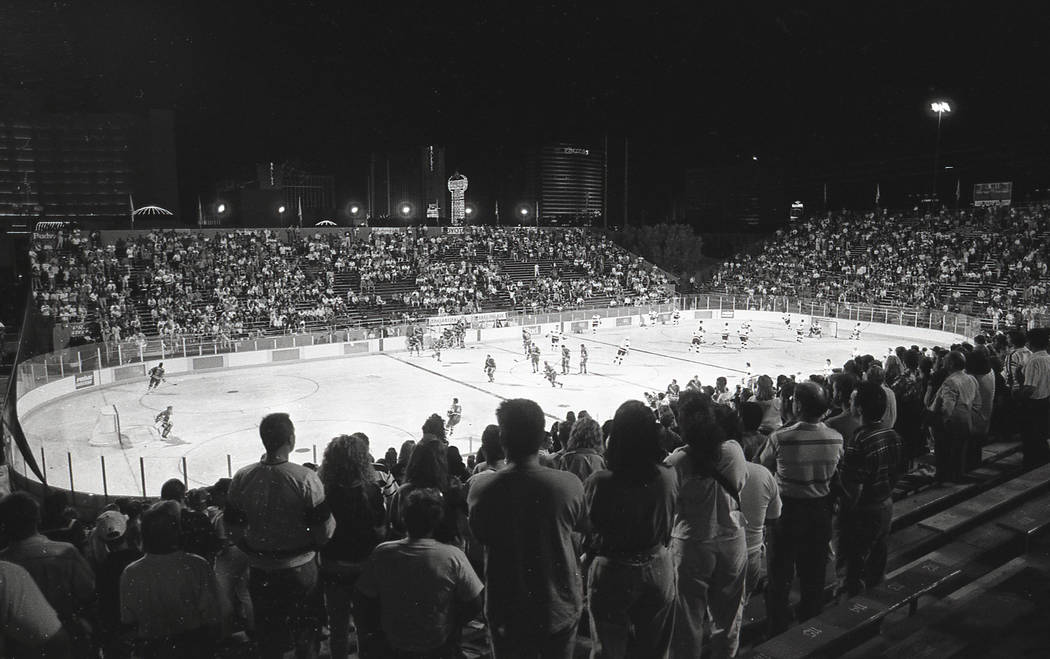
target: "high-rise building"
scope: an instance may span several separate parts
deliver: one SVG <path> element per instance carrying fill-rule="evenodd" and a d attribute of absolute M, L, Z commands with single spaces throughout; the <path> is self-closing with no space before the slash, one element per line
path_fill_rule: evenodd
<path fill-rule="evenodd" d="M 604 150 L 587 145 L 561 142 L 545 145 L 530 152 L 527 158 L 527 175 L 531 188 L 531 198 L 523 201 L 535 204 L 540 223 L 555 224 L 587 224 L 599 221 L 605 214 L 605 198 L 606 188 L 605 155 Z"/>
<path fill-rule="evenodd" d="M 64 115 L 0 116 L 0 218 L 42 219 L 96 222 L 100 224 L 118 222 L 130 215 L 131 207 L 158 206 L 178 215 L 179 204 L 175 158 L 173 115 L 170 111 L 151 111 L 148 116 L 126 115 Z"/>

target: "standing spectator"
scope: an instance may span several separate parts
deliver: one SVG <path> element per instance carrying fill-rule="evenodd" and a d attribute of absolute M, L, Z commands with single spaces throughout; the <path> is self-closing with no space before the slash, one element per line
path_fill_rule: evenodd
<path fill-rule="evenodd" d="M 481 610 L 483 585 L 460 549 L 434 539 L 433 534 L 440 524 L 445 510 L 441 492 L 433 488 L 415 488 L 405 496 L 404 515 L 408 538 L 379 545 L 364 565 L 354 596 L 356 616 L 361 626 L 363 657 L 426 657 L 436 659 L 457 659 L 460 655 L 459 630 Z"/>
<path fill-rule="evenodd" d="M 484 460 L 476 465 L 473 471 L 473 476 L 488 471 L 495 471 L 505 466 L 504 451 L 500 443 L 499 428 L 496 424 L 489 424 L 484 430 L 481 439 L 481 450 Z M 468 479 L 469 484 L 473 479 Z"/>
<path fill-rule="evenodd" d="M 22 651 L 24 656 L 65 658 L 71 655 L 70 639 L 52 606 L 48 603 L 42 592 L 26 569 L 16 564 L 0 560 L 0 608 L 0 652 L 7 650 L 14 642 Z"/>
<path fill-rule="evenodd" d="M 120 579 L 125 568 L 143 556 L 140 550 L 129 545 L 127 535 L 127 517 L 118 511 L 109 510 L 102 513 L 97 518 L 93 535 L 103 544 L 105 549 L 95 567 L 96 579 L 95 583 L 98 607 L 98 633 L 96 637 L 99 641 L 106 659 L 126 659 L 131 657 L 131 648 L 125 641 L 121 632 L 120 613 Z"/>
<path fill-rule="evenodd" d="M 771 532 L 766 531 L 779 519 L 781 512 L 781 502 L 779 488 L 775 477 L 771 470 L 759 463 L 760 451 L 768 442 L 766 436 L 756 432 L 746 432 L 749 424 L 754 424 L 761 420 L 761 409 L 755 403 L 743 403 L 740 412 L 745 431 L 741 445 L 747 464 L 747 481 L 741 493 L 741 509 L 746 520 L 747 568 L 745 583 L 745 602 L 761 587 L 767 575 L 766 539 Z"/>
<path fill-rule="evenodd" d="M 323 484 L 312 470 L 288 461 L 296 440 L 294 426 L 286 413 L 272 413 L 262 419 L 259 431 L 266 453 L 260 462 L 240 469 L 231 482 L 225 519 L 231 537 L 248 553 L 250 569 L 249 586 L 254 609 L 256 636 L 263 657 L 280 657 L 293 645 L 299 659 L 316 657 L 323 612 L 323 598 L 316 553 L 332 536 L 335 524 L 325 500 Z"/>
<path fill-rule="evenodd" d="M 965 355 L 959 351 L 951 351 L 944 358 L 944 365 L 947 376 L 935 394 L 930 409 L 936 418 L 935 437 L 936 480 L 959 483 L 963 476 L 967 454 L 972 438 L 974 410 L 980 403 L 978 385 L 974 377 L 964 372 L 966 361 Z"/>
<path fill-rule="evenodd" d="M 407 440 L 401 445 L 396 464 L 391 469 L 391 474 L 400 485 L 404 479 L 404 473 L 411 455 L 416 444 L 415 440 Z"/>
<path fill-rule="evenodd" d="M 838 373 L 831 376 L 833 398 L 831 403 L 841 411 L 836 415 L 829 417 L 824 421 L 825 425 L 836 431 L 844 438 L 851 437 L 861 425 L 861 422 L 854 412 L 851 406 L 851 398 L 858 385 L 857 377 L 849 373 Z"/>
<path fill-rule="evenodd" d="M 84 656 L 92 623 L 89 616 L 95 597 L 95 576 L 87 561 L 74 546 L 68 543 L 52 541 L 39 533 L 40 509 L 35 499 L 25 492 L 15 492 L 0 499 L 0 530 L 8 546 L 0 552 L 0 559 L 22 566 L 29 572 L 73 640 L 76 656 Z"/>
<path fill-rule="evenodd" d="M 572 531 L 585 531 L 586 513 L 582 483 L 574 475 L 540 466 L 538 453 L 546 438 L 543 410 L 532 400 L 514 399 L 503 401 L 497 410 L 501 441 L 507 456 L 508 466 L 472 483 L 469 495 L 471 529 L 486 551 L 486 609 L 495 659 L 514 657 L 570 658 L 574 652 L 576 630 L 582 610 L 582 585 L 579 563 L 573 547 Z"/>
<path fill-rule="evenodd" d="M 572 426 L 568 439 L 567 449 L 554 460 L 556 468 L 575 474 L 583 482 L 589 476 L 597 471 L 604 469 L 606 464 L 601 452 L 603 445 L 601 427 L 597 422 L 589 418 L 576 421 Z"/>
<path fill-rule="evenodd" d="M 801 598 L 798 609 L 799 622 L 819 614 L 822 608 L 826 566 L 832 530 L 832 506 L 830 487 L 843 453 L 842 435 L 819 421 L 827 408 L 827 400 L 823 388 L 813 382 L 803 382 L 795 387 L 793 398 L 793 413 L 799 421 L 773 434 L 776 453 L 777 480 L 782 500 L 782 513 L 774 529 L 770 545 L 768 597 L 770 626 L 772 634 L 779 634 L 790 625 L 789 594 L 796 570 L 799 578 Z"/>
<path fill-rule="evenodd" d="M 922 432 L 923 402 L 924 395 L 922 374 L 919 370 L 921 354 L 916 348 L 905 351 L 902 361 L 904 368 L 892 387 L 898 406 L 898 417 L 895 429 L 902 438 L 906 457 L 910 466 L 917 457 L 927 452 Z"/>
<path fill-rule="evenodd" d="M 187 490 L 185 483 L 179 479 L 171 479 L 163 483 L 160 494 L 162 500 L 178 502 L 181 512 L 180 527 L 182 535 L 180 546 L 185 551 L 199 555 L 212 563 L 220 547 L 220 543 L 213 524 L 202 511 L 195 510 L 186 504 Z"/>
<path fill-rule="evenodd" d="M 1047 352 L 1050 331 L 1046 328 L 1034 328 L 1028 332 L 1028 345 L 1032 354 L 1021 370 L 1021 386 L 1015 395 L 1021 400 L 1022 420 L 1022 446 L 1024 454 L 1023 464 L 1028 470 L 1050 462 L 1050 447 L 1047 443 L 1047 439 L 1050 434 L 1050 357 Z"/>
<path fill-rule="evenodd" d="M 882 423 L 888 428 L 895 428 L 897 417 L 897 410 L 896 399 L 891 388 L 886 384 L 885 373 L 884 369 L 877 364 L 872 364 L 867 370 L 865 374 L 865 381 L 873 382 L 882 387 L 886 397 L 886 410 L 883 416 Z M 851 436 L 844 433 L 840 433 L 846 440 Z"/>
<path fill-rule="evenodd" d="M 353 628 L 351 617 L 351 603 L 354 587 L 367 559 L 383 537 L 385 522 L 384 498 L 369 454 L 367 442 L 358 437 L 342 435 L 333 439 L 326 448 L 318 475 L 324 486 L 325 497 L 336 521 L 336 527 L 332 538 L 321 551 L 321 572 L 331 633 L 331 659 L 348 659 L 350 650 L 350 634 Z"/>
<path fill-rule="evenodd" d="M 700 656 L 706 619 L 710 615 L 712 657 L 730 657 L 735 655 L 738 647 L 747 564 L 745 522 L 740 506 L 740 493 L 746 482 L 746 462 L 740 445 L 734 441 L 726 441 L 726 434 L 710 397 L 688 389 L 679 399 L 679 423 L 686 446 L 667 457 L 667 464 L 675 471 L 679 487 L 677 507 L 672 534 L 671 550 L 677 573 L 676 615 L 671 656 L 684 658 Z"/>
<path fill-rule="evenodd" d="M 426 434 L 414 448 L 405 472 L 405 481 L 390 500 L 389 519 L 391 528 L 397 537 L 403 537 L 407 530 L 404 524 L 403 510 L 407 495 L 414 489 L 435 488 L 442 492 L 445 512 L 440 526 L 433 535 L 438 541 L 456 545 L 462 549 L 465 545 L 466 513 L 466 493 L 462 483 L 449 475 L 445 444 L 437 436 Z"/>
<path fill-rule="evenodd" d="M 214 562 L 214 568 L 222 606 L 224 638 L 237 629 L 253 632 L 254 618 L 249 588 L 249 564 L 247 554 L 232 541 L 226 528 L 225 512 L 231 478 L 220 478 L 211 488 L 208 513 L 219 540 L 219 551 Z"/>
<path fill-rule="evenodd" d="M 966 354 L 966 372 L 975 378 L 978 388 L 979 404 L 975 403 L 972 438 L 966 458 L 965 469 L 969 471 L 978 467 L 981 461 L 981 449 L 987 443 L 996 397 L 996 378 L 994 374 L 986 351 L 982 348 L 978 348 Z"/>
<path fill-rule="evenodd" d="M 651 410 L 640 401 L 628 401 L 619 407 L 613 419 L 613 430 L 607 455 L 609 470 L 598 470 L 584 482 L 592 531 L 597 540 L 588 580 L 589 608 L 594 635 L 594 655 L 601 657 L 665 657 L 669 651 L 674 624 L 675 602 L 675 570 L 668 547 L 677 497 L 677 487 L 674 472 L 660 463 L 664 453 L 659 443 L 659 430 Z M 589 419 L 576 421 L 577 426 L 588 421 L 597 424 Z"/>
<path fill-rule="evenodd" d="M 174 659 L 184 657 L 212 657 L 221 622 L 218 593 L 213 571 L 202 557 L 180 550 L 180 506 L 172 501 L 160 501 L 142 514 L 142 530 L 145 555 L 128 566 L 120 577 L 120 600 L 121 622 L 134 627 L 137 638 L 143 643 L 142 654 L 147 659 Z"/>
<path fill-rule="evenodd" d="M 762 408 L 762 416 L 759 431 L 768 435 L 782 427 L 783 423 L 781 416 L 781 399 L 777 398 L 772 379 L 767 375 L 763 374 L 758 377 L 756 383 L 756 391 L 755 402 Z"/>
<path fill-rule="evenodd" d="M 844 492 L 839 519 L 839 540 L 837 554 L 840 567 L 846 568 L 843 589 L 851 597 L 880 583 L 883 579 L 887 557 L 887 541 L 889 536 L 893 510 L 892 492 L 904 462 L 901 437 L 884 422 L 887 396 L 882 386 L 870 380 L 859 386 L 853 401 L 862 421 L 862 427 L 853 437 L 846 439 L 841 471 L 841 481 Z"/>
<path fill-rule="evenodd" d="M 458 447 L 450 445 L 446 448 L 446 454 L 449 472 L 450 477 L 458 480 L 463 484 L 469 478 L 470 474 L 460 452 Z"/>

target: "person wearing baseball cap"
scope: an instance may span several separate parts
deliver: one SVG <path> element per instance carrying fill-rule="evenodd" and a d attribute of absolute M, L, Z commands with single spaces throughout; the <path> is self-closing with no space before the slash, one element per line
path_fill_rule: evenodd
<path fill-rule="evenodd" d="M 142 557 L 140 550 L 128 542 L 128 517 L 117 510 L 106 510 L 99 515 L 90 538 L 96 576 L 95 587 L 98 605 L 99 626 L 106 656 L 122 657 L 130 655 L 130 647 L 121 635 L 119 586 L 121 574 L 128 565 Z"/>

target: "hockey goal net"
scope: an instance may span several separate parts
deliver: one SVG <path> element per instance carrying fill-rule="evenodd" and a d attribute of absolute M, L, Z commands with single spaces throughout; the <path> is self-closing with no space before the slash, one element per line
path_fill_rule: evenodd
<path fill-rule="evenodd" d="M 823 337 L 838 338 L 838 321 L 821 317 L 812 317 L 811 322 L 813 327 L 819 327 L 821 330 L 821 334 Z"/>
<path fill-rule="evenodd" d="M 105 405 L 98 409 L 89 444 L 93 446 L 123 446 L 127 445 L 126 437 L 121 434 L 120 414 L 115 405 Z"/>

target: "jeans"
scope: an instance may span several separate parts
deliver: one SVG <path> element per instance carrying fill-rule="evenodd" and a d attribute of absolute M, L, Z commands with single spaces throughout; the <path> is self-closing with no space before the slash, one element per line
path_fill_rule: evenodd
<path fill-rule="evenodd" d="M 316 558 L 301 566 L 293 568 L 269 571 L 250 568 L 249 587 L 254 608 L 256 636 L 262 657 L 282 657 L 285 651 L 294 647 L 298 659 L 316 658 L 317 647 L 324 611 L 323 595 L 319 579 L 319 570 Z"/>
<path fill-rule="evenodd" d="M 823 592 L 825 585 L 825 575 L 832 529 L 830 497 L 810 499 L 794 499 L 784 497 L 782 503 L 782 514 L 773 529 L 768 547 L 769 555 L 768 614 L 771 634 L 776 635 L 786 630 L 792 621 L 789 600 L 791 587 L 796 571 L 799 577 L 801 598 L 798 609 L 799 623 L 820 613 L 823 605 Z"/>
<path fill-rule="evenodd" d="M 253 613 L 252 602 L 249 590 L 249 571 L 248 558 L 244 551 L 235 546 L 231 546 L 217 556 L 215 562 L 215 574 L 218 587 L 223 620 L 224 637 L 240 629 L 252 630 L 253 626 Z"/>
<path fill-rule="evenodd" d="M 496 627 L 490 627 L 490 637 L 494 659 L 572 659 L 575 648 L 576 633 L 578 624 L 578 619 L 564 629 L 540 638 L 502 636 Z"/>
<path fill-rule="evenodd" d="M 838 567 L 844 568 L 844 588 L 849 597 L 857 595 L 867 588 L 873 587 L 881 582 L 884 576 L 887 559 L 887 543 L 890 532 L 893 510 L 892 498 L 878 504 L 843 510 L 839 518 L 839 536 L 837 554 Z"/>
<path fill-rule="evenodd" d="M 739 643 L 739 633 L 742 620 L 747 562 L 746 540 L 742 530 L 735 538 L 710 541 L 672 539 L 671 549 L 677 572 L 678 586 L 671 656 L 682 659 L 699 657 L 702 651 L 705 621 L 709 614 L 711 621 L 712 659 L 735 656 Z"/>
<path fill-rule="evenodd" d="M 1026 469 L 1034 468 L 1050 462 L 1050 447 L 1046 441 L 1050 433 L 1050 398 L 1047 399 L 1029 399 L 1022 402 L 1022 436 L 1023 464 Z"/>
<path fill-rule="evenodd" d="M 339 561 L 333 561 L 322 564 L 322 580 L 329 626 L 331 634 L 330 639 L 331 659 L 348 659 L 350 651 L 350 634 L 353 629 L 352 614 L 352 596 L 356 582 L 361 573 L 364 564 Z"/>
<path fill-rule="evenodd" d="M 655 659 L 666 657 L 670 646 L 675 614 L 675 569 L 670 552 L 661 546 L 648 561 L 629 561 L 601 556 L 595 558 L 589 573 L 590 613 L 593 636 L 593 657 L 645 657 Z"/>

